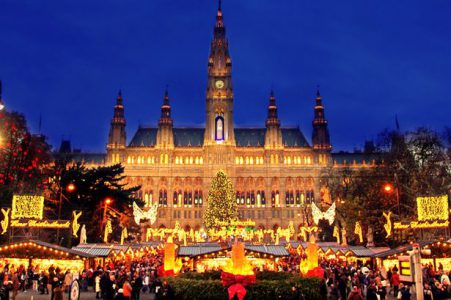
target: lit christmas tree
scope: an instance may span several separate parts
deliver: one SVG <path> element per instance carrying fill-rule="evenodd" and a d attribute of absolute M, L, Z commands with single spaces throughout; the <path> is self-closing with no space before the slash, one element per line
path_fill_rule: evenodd
<path fill-rule="evenodd" d="M 219 171 L 213 179 L 208 195 L 207 206 L 204 216 L 204 223 L 207 230 L 216 226 L 217 222 L 225 222 L 229 223 L 232 221 L 237 219 L 237 211 L 234 188 L 232 183 L 223 171 Z"/>

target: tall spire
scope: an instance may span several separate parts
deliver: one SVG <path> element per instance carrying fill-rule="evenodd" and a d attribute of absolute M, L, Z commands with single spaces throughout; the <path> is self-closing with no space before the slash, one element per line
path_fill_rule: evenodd
<path fill-rule="evenodd" d="M 159 121 L 159 125 L 172 125 L 173 123 L 173 121 L 171 117 L 171 108 L 169 100 L 168 88 L 166 87 L 163 101 L 163 105 L 161 107 L 161 116 Z"/>
<path fill-rule="evenodd" d="M 119 89 L 116 100 L 116 104 L 114 107 L 114 116 L 112 120 L 112 124 L 124 124 L 125 126 L 124 108 L 123 104 L 122 91 Z"/>
<path fill-rule="evenodd" d="M 125 154 L 123 152 L 126 146 L 126 134 L 125 130 L 126 124 L 123 102 L 122 93 L 119 89 L 116 99 L 116 103 L 114 107 L 114 114 L 111 122 L 107 147 L 107 159 L 109 163 L 119 163 L 124 161 Z"/>
<path fill-rule="evenodd" d="M 268 116 L 266 121 L 266 125 L 269 126 L 280 126 L 280 121 L 278 117 L 278 115 L 276 103 L 276 98 L 275 98 L 273 89 L 271 89 L 270 93 L 268 111 Z"/>
<path fill-rule="evenodd" d="M 330 139 L 327 121 L 325 117 L 324 107 L 323 107 L 321 94 L 318 85 L 316 95 L 316 101 L 314 109 L 314 119 L 312 124 L 313 128 L 312 138 L 313 148 L 319 150 L 328 150 L 330 151 L 332 147 L 330 143 Z"/>

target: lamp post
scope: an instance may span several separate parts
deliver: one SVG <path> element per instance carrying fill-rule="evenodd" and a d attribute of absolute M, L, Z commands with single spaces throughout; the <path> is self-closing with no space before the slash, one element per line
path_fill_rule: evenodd
<path fill-rule="evenodd" d="M 400 214 L 400 202 L 399 189 L 397 184 L 397 178 L 395 174 L 395 182 L 396 186 L 393 186 L 393 184 L 389 183 L 384 184 L 383 189 L 384 192 L 388 194 L 392 194 L 394 191 L 396 198 L 396 202 L 398 213 L 398 217 Z"/>
<path fill-rule="evenodd" d="M 112 203 L 112 199 L 108 197 L 104 199 L 103 211 L 103 215 L 102 218 L 100 231 L 102 232 L 103 227 L 106 221 L 107 212 L 108 206 Z"/>
<path fill-rule="evenodd" d="M 67 200 L 67 199 L 63 194 L 63 187 L 60 187 L 59 203 L 58 210 L 58 222 L 61 218 L 62 203 L 63 197 Z M 75 192 L 76 188 L 75 184 L 71 183 L 70 183 L 66 186 L 66 190 L 68 193 L 72 193 Z M 58 227 L 57 232 L 57 241 L 59 245 L 59 240 L 60 230 Z"/>

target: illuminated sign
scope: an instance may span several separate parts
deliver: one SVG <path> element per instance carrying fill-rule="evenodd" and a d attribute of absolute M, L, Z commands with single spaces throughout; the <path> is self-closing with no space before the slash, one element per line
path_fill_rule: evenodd
<path fill-rule="evenodd" d="M 48 228 L 70 228 L 71 221 L 70 223 L 70 221 L 60 220 L 61 221 L 56 220 L 52 221 L 46 220 L 22 220 L 12 219 L 10 225 L 12 227 L 18 227 L 23 228 L 27 227 Z"/>
<path fill-rule="evenodd" d="M 11 219 L 35 219 L 42 220 L 43 216 L 44 202 L 44 196 L 28 195 L 13 195 Z"/>
<path fill-rule="evenodd" d="M 412 282 L 414 277 L 414 271 L 412 262 L 410 256 L 400 256 L 398 257 L 399 269 L 399 273 L 401 281 Z"/>
<path fill-rule="evenodd" d="M 443 222 L 435 221 L 430 222 L 426 221 L 421 222 L 419 221 L 413 221 L 409 223 L 397 222 L 394 223 L 394 229 L 402 230 L 405 229 L 418 229 L 437 228 L 448 227 L 449 225 L 449 221 L 441 221 Z"/>
<path fill-rule="evenodd" d="M 221 226 L 255 226 L 255 221 L 251 220 L 248 220 L 244 221 L 236 221 L 226 222 L 220 221 L 216 222 L 216 225 Z"/>
<path fill-rule="evenodd" d="M 416 201 L 417 201 L 418 220 L 421 221 L 437 221 L 435 220 L 447 221 L 449 216 L 448 198 L 447 194 L 443 196 L 435 197 L 417 197 Z"/>

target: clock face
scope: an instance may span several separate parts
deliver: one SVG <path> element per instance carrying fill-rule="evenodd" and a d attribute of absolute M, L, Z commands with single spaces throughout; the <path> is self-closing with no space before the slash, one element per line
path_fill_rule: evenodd
<path fill-rule="evenodd" d="M 224 81 L 220 80 L 218 80 L 215 82 L 215 86 L 219 89 L 222 89 L 224 86 Z"/>

